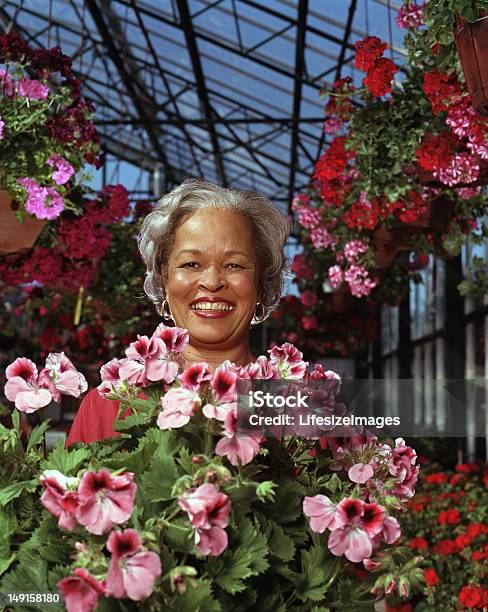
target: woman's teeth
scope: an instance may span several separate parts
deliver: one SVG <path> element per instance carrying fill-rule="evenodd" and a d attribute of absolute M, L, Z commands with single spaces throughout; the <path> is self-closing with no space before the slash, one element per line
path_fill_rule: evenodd
<path fill-rule="evenodd" d="M 192 304 L 190 309 L 197 310 L 203 310 L 228 311 L 234 309 L 233 305 L 222 303 L 211 303 L 199 302 L 201 303 Z"/>

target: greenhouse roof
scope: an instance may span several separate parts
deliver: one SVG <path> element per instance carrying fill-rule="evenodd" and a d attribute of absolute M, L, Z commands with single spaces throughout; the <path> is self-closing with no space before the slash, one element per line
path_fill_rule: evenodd
<path fill-rule="evenodd" d="M 167 188 L 188 176 L 199 176 L 228 186 L 256 189 L 288 209 L 292 194 L 307 185 L 322 145 L 323 104 L 319 95 L 323 84 L 349 74 L 358 84 L 363 76 L 353 68 L 354 42 L 368 35 L 377 35 L 389 42 L 394 59 L 401 62 L 403 32 L 396 27 L 395 16 L 398 3 L 386 0 L 119 0 L 4 0 L 0 13 L 0 25 L 6 31 L 14 28 L 35 46 L 48 47 L 58 45 L 74 59 L 74 68 L 84 81 L 84 94 L 96 106 L 96 122 L 105 151 L 120 163 L 121 159 L 145 173 L 162 177 L 161 189 Z"/>

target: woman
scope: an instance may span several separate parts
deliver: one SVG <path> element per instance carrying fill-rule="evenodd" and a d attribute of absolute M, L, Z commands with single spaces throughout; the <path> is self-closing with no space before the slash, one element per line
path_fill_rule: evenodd
<path fill-rule="evenodd" d="M 284 246 L 289 233 L 289 223 L 268 199 L 254 192 L 226 189 L 198 179 L 190 179 L 165 196 L 143 222 L 139 246 L 148 270 L 143 287 L 163 318 L 189 331 L 190 340 L 183 354 L 182 366 L 186 367 L 195 362 L 206 362 L 214 368 L 227 359 L 238 365 L 245 365 L 254 360 L 249 344 L 249 327 L 262 322 L 276 306 L 281 294 L 285 264 Z M 83 399 L 66 443 L 89 442 L 117 435 L 113 428 L 120 402 L 103 399 L 95 388 Z"/>

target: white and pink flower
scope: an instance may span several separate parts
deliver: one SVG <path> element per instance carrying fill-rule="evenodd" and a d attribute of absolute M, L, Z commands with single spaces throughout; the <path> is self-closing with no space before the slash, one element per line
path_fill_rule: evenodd
<path fill-rule="evenodd" d="M 64 578 L 57 583 L 60 590 L 68 612 L 90 612 L 96 609 L 100 594 L 105 594 L 105 582 L 96 580 L 85 568 L 76 568 L 73 573 L 74 575 Z"/>
<path fill-rule="evenodd" d="M 190 419 L 201 406 L 201 400 L 199 394 L 195 391 L 181 387 L 171 389 L 163 396 L 162 401 L 163 410 L 159 414 L 157 420 L 157 424 L 160 429 L 170 429 L 182 427 L 189 423 Z"/>
<path fill-rule="evenodd" d="M 62 528 L 71 531 L 77 524 L 75 513 L 79 503 L 78 494 L 76 490 L 79 482 L 78 478 L 66 476 L 57 470 L 45 470 L 40 477 L 40 481 L 45 489 L 41 496 L 40 500 L 44 507 L 54 516 L 58 519 L 58 525 Z"/>
<path fill-rule="evenodd" d="M 161 574 L 161 562 L 159 557 L 156 553 L 143 548 L 140 536 L 136 530 L 128 528 L 123 531 L 112 531 L 107 541 L 107 548 L 112 556 L 107 575 L 106 586 L 107 594 L 120 599 L 126 597 L 134 601 L 142 601 L 151 595 L 154 589 L 154 582 Z"/>
<path fill-rule="evenodd" d="M 323 533 L 327 529 L 333 530 L 336 525 L 335 520 L 336 506 L 326 495 L 319 494 L 312 497 L 305 497 L 303 503 L 303 513 L 310 519 L 309 524 L 311 530 L 317 533 Z"/>
<path fill-rule="evenodd" d="M 263 438 L 250 434 L 239 434 L 237 430 L 238 414 L 236 406 L 225 416 L 224 427 L 224 437 L 219 440 L 215 448 L 215 453 L 220 456 L 225 456 L 232 465 L 237 466 L 239 463 L 245 465 L 251 462 L 260 451 L 260 444 Z"/>
<path fill-rule="evenodd" d="M 269 350 L 270 358 L 273 363 L 277 366 L 281 378 L 288 379 L 295 379 L 300 380 L 304 378 L 308 362 L 303 361 L 303 354 L 293 345 L 289 343 L 285 343 L 280 346 L 276 346 Z"/>
<path fill-rule="evenodd" d="M 76 519 L 89 532 L 98 535 L 106 532 L 115 526 L 126 522 L 132 515 L 137 487 L 133 480 L 135 475 L 129 472 L 114 476 L 105 468 L 98 471 L 86 471 L 82 477 L 78 489 L 79 504 L 75 512 Z"/>

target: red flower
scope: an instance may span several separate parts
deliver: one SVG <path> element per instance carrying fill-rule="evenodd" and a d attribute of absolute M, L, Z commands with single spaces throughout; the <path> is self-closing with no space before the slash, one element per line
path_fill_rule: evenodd
<path fill-rule="evenodd" d="M 487 604 L 488 600 L 488 591 L 479 587 L 473 586 L 463 586 L 459 594 L 459 601 L 462 606 L 468 608 L 482 608 Z"/>
<path fill-rule="evenodd" d="M 464 548 L 470 545 L 472 541 L 472 538 L 468 535 L 464 534 L 460 534 L 455 538 L 455 542 L 458 549 L 458 550 L 462 550 Z"/>
<path fill-rule="evenodd" d="M 447 556 L 457 551 L 456 543 L 451 540 L 441 540 L 435 545 L 434 550 L 437 553 L 442 556 Z"/>
<path fill-rule="evenodd" d="M 425 73 L 424 78 L 423 90 L 431 104 L 434 114 L 438 114 L 442 111 L 448 110 L 449 107 L 461 98 L 461 92 L 459 84 L 455 75 L 442 74 L 435 70 L 434 71 Z"/>
<path fill-rule="evenodd" d="M 424 481 L 430 484 L 443 484 L 447 483 L 448 479 L 448 475 L 442 472 L 438 472 L 436 473 L 424 476 Z"/>
<path fill-rule="evenodd" d="M 428 541 L 424 538 L 420 537 L 416 537 L 411 539 L 410 539 L 408 543 L 409 548 L 419 550 L 424 550 L 428 549 L 429 545 Z"/>
<path fill-rule="evenodd" d="M 340 136 L 334 139 L 328 148 L 320 158 L 315 167 L 314 178 L 320 181 L 329 181 L 338 178 L 343 175 L 348 163 L 348 160 L 353 158 L 356 155 L 350 151 L 346 151 L 345 145 L 346 141 L 346 137 Z"/>
<path fill-rule="evenodd" d="M 390 60 L 385 58 L 380 58 L 376 63 L 372 69 L 368 71 L 367 76 L 363 79 L 363 83 L 368 89 L 373 96 L 379 97 L 391 92 L 392 90 L 392 81 L 397 70 L 397 66 Z"/>
<path fill-rule="evenodd" d="M 425 137 L 416 153 L 419 164 L 426 170 L 431 171 L 437 171 L 445 169 L 449 166 L 451 160 L 456 152 L 456 145 L 460 143 L 455 136 L 450 132 L 444 132 L 438 135 L 429 134 Z"/>
<path fill-rule="evenodd" d="M 427 585 L 431 587 L 436 585 L 439 584 L 440 580 L 434 568 L 427 568 L 425 569 L 424 570 L 424 577 L 427 584 Z"/>
<path fill-rule="evenodd" d="M 438 522 L 441 524 L 457 525 L 460 521 L 460 512 L 456 509 L 451 509 L 441 512 L 438 516 Z"/>
<path fill-rule="evenodd" d="M 486 559 L 488 559 L 488 552 L 478 551 L 473 551 L 471 555 L 471 559 L 476 562 L 478 561 L 482 561 Z"/>
<path fill-rule="evenodd" d="M 355 59 L 355 65 L 357 68 L 366 72 L 373 68 L 378 58 L 382 56 L 388 45 L 375 36 L 370 36 L 355 43 L 356 54 Z"/>
<path fill-rule="evenodd" d="M 472 463 L 468 463 L 466 464 L 459 464 L 455 466 L 455 470 L 458 472 L 465 473 L 474 473 L 479 471 L 479 467 L 476 464 Z"/>
<path fill-rule="evenodd" d="M 488 533 L 488 525 L 486 525 L 482 523 L 473 523 L 469 525 L 468 525 L 466 529 L 466 534 L 470 536 L 470 537 L 474 539 L 475 538 L 482 534 Z"/>

